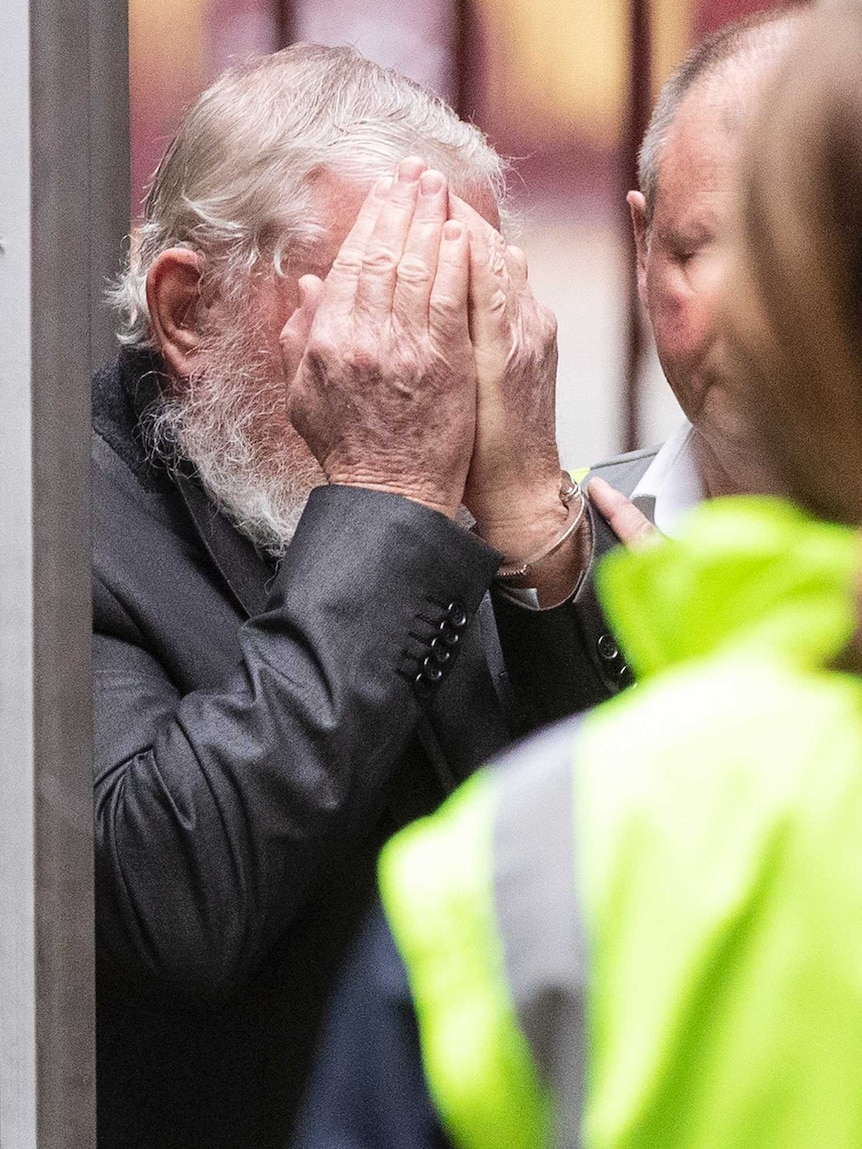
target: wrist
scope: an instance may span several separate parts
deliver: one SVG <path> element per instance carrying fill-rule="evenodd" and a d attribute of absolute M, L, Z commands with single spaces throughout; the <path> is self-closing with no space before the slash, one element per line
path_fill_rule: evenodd
<path fill-rule="evenodd" d="M 467 504 L 477 523 L 477 531 L 484 540 L 507 556 L 524 557 L 537 551 L 565 525 L 569 510 L 560 497 L 560 472 L 558 468 L 545 482 L 529 489 L 521 487 L 516 491 L 495 491 L 492 506 L 490 500 L 481 506 Z"/>
<path fill-rule="evenodd" d="M 549 607 L 563 602 L 576 590 L 589 563 L 591 548 L 586 499 L 578 484 L 574 482 L 566 471 L 561 471 L 556 499 L 560 512 L 555 511 L 549 521 L 556 520 L 559 525 L 550 534 L 546 534 L 538 546 L 533 545 L 526 553 L 509 551 L 496 576 L 499 583 L 510 588 L 529 588 L 535 590 L 541 607 Z M 539 526 L 547 526 L 549 519 L 545 515 L 539 519 Z M 561 511 L 563 522 L 559 524 Z"/>
<path fill-rule="evenodd" d="M 361 488 L 408 499 L 442 514 L 451 519 L 455 519 L 461 503 L 460 497 L 451 491 L 443 491 L 433 486 L 415 482 L 411 483 L 393 481 L 368 474 L 342 472 L 328 475 L 327 480 L 329 485 Z"/>
<path fill-rule="evenodd" d="M 528 572 L 522 576 L 494 580 L 504 594 L 508 591 L 531 591 L 540 609 L 549 609 L 565 602 L 577 592 L 588 570 L 593 551 L 592 529 L 589 516 L 585 516 L 571 536 L 554 552 L 532 564 Z"/>

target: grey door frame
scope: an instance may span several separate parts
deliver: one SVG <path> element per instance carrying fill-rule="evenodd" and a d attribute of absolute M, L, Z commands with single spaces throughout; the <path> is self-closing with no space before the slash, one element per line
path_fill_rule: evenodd
<path fill-rule="evenodd" d="M 111 350 L 110 320 L 100 298 L 105 279 L 114 273 L 128 223 L 128 47 L 126 5 L 101 0 L 4 0 L 0 6 L 0 510 L 0 1149 L 87 1149 L 95 1144 L 92 810 L 92 708 L 90 646 L 89 372 Z"/>

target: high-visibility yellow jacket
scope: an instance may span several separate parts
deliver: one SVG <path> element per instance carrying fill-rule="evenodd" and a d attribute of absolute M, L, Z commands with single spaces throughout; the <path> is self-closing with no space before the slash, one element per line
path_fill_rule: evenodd
<path fill-rule="evenodd" d="M 553 1145 L 613 1149 L 843 1149 L 862 1144 L 862 680 L 836 666 L 854 630 L 862 544 L 855 531 L 814 521 L 775 500 L 743 499 L 707 505 L 695 512 L 683 540 L 608 559 L 603 574 L 603 600 L 640 681 L 636 690 L 516 751 L 498 767 L 478 774 L 435 815 L 399 834 L 382 855 L 380 877 L 387 915 L 410 977 L 430 1091 L 452 1141 L 465 1149 L 530 1149 Z"/>

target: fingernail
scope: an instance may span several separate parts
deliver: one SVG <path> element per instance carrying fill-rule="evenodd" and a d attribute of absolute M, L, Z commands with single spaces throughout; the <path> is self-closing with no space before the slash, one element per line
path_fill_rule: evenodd
<path fill-rule="evenodd" d="M 388 194 L 394 182 L 392 177 L 383 177 L 378 179 L 374 187 L 374 195 L 379 198 L 385 198 Z"/>
<path fill-rule="evenodd" d="M 450 220 L 445 223 L 443 230 L 443 238 L 449 241 L 456 241 L 462 237 L 462 228 L 460 224 L 455 221 Z"/>
<path fill-rule="evenodd" d="M 444 187 L 445 181 L 443 176 L 439 171 L 431 170 L 424 171 L 420 178 L 420 188 L 423 194 L 428 195 L 435 195 L 440 193 Z"/>
<path fill-rule="evenodd" d="M 400 162 L 397 170 L 399 181 L 403 183 L 413 183 L 417 181 L 425 168 L 424 162 L 420 159 L 416 157 L 410 157 Z"/>

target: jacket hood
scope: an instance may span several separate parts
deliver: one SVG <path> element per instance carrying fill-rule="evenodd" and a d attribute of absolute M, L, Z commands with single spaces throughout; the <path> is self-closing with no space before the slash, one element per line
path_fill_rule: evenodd
<path fill-rule="evenodd" d="M 857 625 L 857 590 L 862 587 L 862 540 L 855 529 L 815 520 L 791 504 L 776 499 L 746 496 L 712 501 L 697 508 L 688 518 L 684 535 L 638 552 L 616 550 L 601 563 L 598 578 L 599 592 L 612 625 L 636 674 L 641 677 L 689 660 L 703 657 L 730 646 L 767 655 L 773 652 L 803 665 L 822 665 L 836 656 L 847 644 Z"/>

